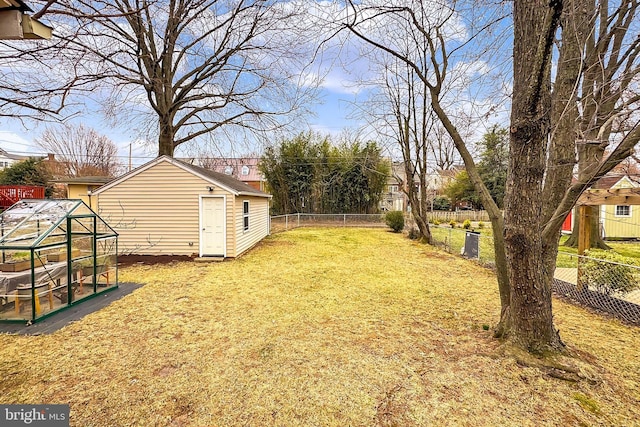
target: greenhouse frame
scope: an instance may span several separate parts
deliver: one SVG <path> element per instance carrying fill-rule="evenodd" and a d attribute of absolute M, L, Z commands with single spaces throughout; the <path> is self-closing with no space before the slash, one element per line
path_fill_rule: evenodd
<path fill-rule="evenodd" d="M 80 199 L 59 199 L 43 200 L 29 199 L 18 202 L 0 214 L 0 249 L 2 257 L 0 267 L 0 322 L 35 322 L 101 293 L 118 287 L 117 253 L 118 249 L 118 234 Z"/>

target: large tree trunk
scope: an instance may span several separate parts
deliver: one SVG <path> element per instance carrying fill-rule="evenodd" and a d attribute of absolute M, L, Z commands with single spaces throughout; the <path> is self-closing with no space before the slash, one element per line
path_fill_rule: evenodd
<path fill-rule="evenodd" d="M 603 249 L 607 250 L 611 249 L 602 238 L 600 228 L 600 209 L 593 209 L 590 217 L 590 226 L 591 230 L 590 235 L 590 248 Z M 578 247 L 578 241 L 580 221 L 580 218 L 577 214 L 574 218 L 574 224 L 572 229 L 572 233 L 563 246 L 572 247 Z"/>
<path fill-rule="evenodd" d="M 509 311 L 510 317 L 508 338 L 519 346 L 533 352 L 561 349 L 562 344 L 553 324 L 551 289 L 552 272 L 548 272 L 548 258 L 553 251 L 549 244 L 543 244 L 542 233 L 544 226 L 541 209 L 545 202 L 543 189 L 551 115 L 550 76 L 551 52 L 562 9 L 561 1 L 528 0 L 516 1 L 514 5 L 514 81 L 511 120 L 510 161 L 505 202 L 505 249 L 508 265 L 508 275 L 511 288 Z"/>
<path fill-rule="evenodd" d="M 411 208 L 411 213 L 418 228 L 420 235 L 420 239 L 429 244 L 432 244 L 432 237 L 428 221 L 426 203 L 427 205 L 426 199 L 420 199 L 417 195 L 415 189 L 412 191 L 410 190 L 408 195 Z"/>
<path fill-rule="evenodd" d="M 174 142 L 174 131 L 169 119 L 160 117 L 160 132 L 158 142 L 159 140 L 159 147 L 158 156 L 166 155 L 173 158 L 175 145 Z"/>

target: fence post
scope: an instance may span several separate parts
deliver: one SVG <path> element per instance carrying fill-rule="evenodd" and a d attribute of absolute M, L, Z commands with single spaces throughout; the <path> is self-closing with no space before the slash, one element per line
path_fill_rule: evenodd
<path fill-rule="evenodd" d="M 297 227 L 300 227 L 300 214 L 298 211 L 297 216 Z"/>
<path fill-rule="evenodd" d="M 591 235 L 590 219 L 592 214 L 592 210 L 591 206 L 581 205 L 578 208 L 579 221 L 578 240 L 578 256 L 577 281 L 577 291 L 583 291 L 585 287 L 582 272 L 581 264 L 584 260 L 581 256 L 585 256 L 585 251 L 590 250 L 590 233 Z"/>
<path fill-rule="evenodd" d="M 346 214 L 343 214 L 343 227 L 346 227 Z"/>
<path fill-rule="evenodd" d="M 289 230 L 288 229 L 288 214 L 285 214 L 285 231 Z"/>

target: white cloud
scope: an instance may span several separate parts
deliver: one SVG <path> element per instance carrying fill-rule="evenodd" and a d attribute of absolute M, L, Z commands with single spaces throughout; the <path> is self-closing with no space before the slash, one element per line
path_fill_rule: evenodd
<path fill-rule="evenodd" d="M 19 155 L 38 154 L 42 154 L 40 150 L 33 144 L 33 142 L 26 139 L 13 131 L 0 131 L 0 148 L 10 153 Z"/>

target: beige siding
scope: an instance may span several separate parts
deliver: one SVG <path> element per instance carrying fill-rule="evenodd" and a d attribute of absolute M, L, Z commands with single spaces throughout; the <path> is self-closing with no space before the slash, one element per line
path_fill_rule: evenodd
<path fill-rule="evenodd" d="M 630 206 L 631 212 L 631 217 L 615 217 L 616 206 L 611 206 L 603 206 L 601 212 L 601 218 L 603 225 L 606 238 L 636 238 L 640 237 L 640 206 Z"/>
<path fill-rule="evenodd" d="M 72 199 L 80 199 L 89 206 L 93 208 L 95 206 L 91 206 L 91 201 L 88 195 L 88 186 L 85 184 L 75 184 L 69 183 L 67 186 L 67 198 Z"/>
<path fill-rule="evenodd" d="M 267 198 L 251 197 L 237 196 L 235 206 L 237 214 L 234 228 L 236 235 L 236 246 L 237 256 L 241 254 L 255 245 L 269 233 L 269 211 L 268 213 L 269 202 Z M 249 201 L 249 231 L 244 231 L 243 212 L 243 201 Z"/>
<path fill-rule="evenodd" d="M 119 233 L 119 248 L 121 253 L 193 255 L 199 253 L 199 195 L 226 195 L 227 224 L 231 224 L 234 197 L 216 186 L 214 192 L 209 192 L 206 187 L 210 184 L 204 180 L 169 163 L 163 162 L 151 167 L 98 194 L 99 214 Z M 227 255 L 232 257 L 234 235 L 233 230 L 227 227 Z"/>

